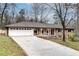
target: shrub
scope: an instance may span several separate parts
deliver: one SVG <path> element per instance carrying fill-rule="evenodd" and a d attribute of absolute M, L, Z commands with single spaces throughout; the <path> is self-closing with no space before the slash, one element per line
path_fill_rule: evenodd
<path fill-rule="evenodd" d="M 76 37 L 76 34 L 74 33 L 69 33 L 68 38 L 69 40 L 74 41 L 75 41 Z"/>

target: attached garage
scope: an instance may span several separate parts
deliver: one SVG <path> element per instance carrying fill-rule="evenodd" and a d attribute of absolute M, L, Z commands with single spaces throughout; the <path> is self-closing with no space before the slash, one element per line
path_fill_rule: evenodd
<path fill-rule="evenodd" d="M 34 29 L 26 28 L 9 28 L 8 33 L 9 36 L 24 36 L 29 35 L 27 36 L 32 36 L 34 31 L 32 30 Z"/>

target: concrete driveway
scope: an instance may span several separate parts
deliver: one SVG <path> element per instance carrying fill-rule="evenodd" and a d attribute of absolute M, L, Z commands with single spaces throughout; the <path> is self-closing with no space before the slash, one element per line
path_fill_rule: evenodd
<path fill-rule="evenodd" d="M 25 37 L 21 36 L 23 37 L 10 37 L 19 44 L 24 50 L 28 55 L 33 56 L 79 56 L 79 52 L 70 48 L 66 47 L 62 45 L 58 44 L 57 43 L 46 40 L 33 36 L 23 36 Z"/>

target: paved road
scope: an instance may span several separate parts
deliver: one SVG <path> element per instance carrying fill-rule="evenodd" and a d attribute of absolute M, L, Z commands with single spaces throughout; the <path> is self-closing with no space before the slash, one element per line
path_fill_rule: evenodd
<path fill-rule="evenodd" d="M 33 36 L 28 36 L 24 37 L 12 37 L 14 41 L 16 41 L 24 50 L 28 55 L 33 56 L 79 56 L 79 52 L 70 48 L 66 47 L 62 45 L 58 44 L 57 43 L 46 40 Z"/>

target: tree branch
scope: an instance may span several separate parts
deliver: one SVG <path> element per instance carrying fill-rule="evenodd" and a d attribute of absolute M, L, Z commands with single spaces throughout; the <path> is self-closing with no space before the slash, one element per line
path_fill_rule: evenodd
<path fill-rule="evenodd" d="M 67 27 L 69 23 L 70 25 L 70 23 L 73 19 L 72 17 L 67 24 L 66 27 Z"/>

